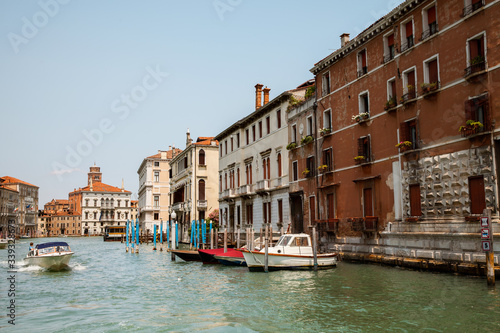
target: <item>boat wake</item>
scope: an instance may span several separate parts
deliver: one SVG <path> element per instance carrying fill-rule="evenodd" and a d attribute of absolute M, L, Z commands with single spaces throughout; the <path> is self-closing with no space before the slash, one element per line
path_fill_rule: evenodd
<path fill-rule="evenodd" d="M 79 263 L 71 263 L 69 266 L 70 269 L 76 271 L 82 271 L 87 269 L 88 267 L 83 265 Z"/>

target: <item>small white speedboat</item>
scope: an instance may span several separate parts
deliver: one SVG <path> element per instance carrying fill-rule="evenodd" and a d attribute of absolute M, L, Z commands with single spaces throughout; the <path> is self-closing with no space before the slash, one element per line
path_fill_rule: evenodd
<path fill-rule="evenodd" d="M 8 239 L 0 238 L 0 249 L 6 249 L 8 245 L 8 241 L 9 241 Z"/>
<path fill-rule="evenodd" d="M 35 265 L 51 270 L 61 270 L 67 268 L 71 257 L 74 253 L 66 242 L 50 242 L 36 245 L 35 249 L 29 252 L 28 255 L 23 259 L 29 265 Z"/>
<path fill-rule="evenodd" d="M 268 248 L 268 270 L 306 270 L 315 268 L 313 251 L 310 236 L 304 233 L 299 234 L 288 234 L 281 236 L 276 245 Z M 247 265 L 250 271 L 263 271 L 265 268 L 265 248 L 258 251 L 253 251 L 242 249 L 243 254 Z M 337 261 L 337 253 L 327 253 L 325 254 L 317 254 L 317 269 L 324 269 L 336 267 Z"/>

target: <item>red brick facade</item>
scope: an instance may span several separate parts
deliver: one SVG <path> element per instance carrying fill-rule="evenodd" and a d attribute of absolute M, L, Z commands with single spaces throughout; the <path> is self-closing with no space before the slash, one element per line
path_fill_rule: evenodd
<path fill-rule="evenodd" d="M 373 235 L 373 231 L 382 231 L 390 221 L 422 221 L 474 219 L 483 208 L 490 208 L 497 214 L 497 165 L 500 145 L 495 128 L 500 100 L 495 93 L 500 86 L 500 29 L 500 2 L 494 1 L 458 1 L 446 0 L 428 1 L 406 1 L 341 48 L 316 64 L 312 70 L 316 78 L 316 103 L 308 108 L 289 110 L 290 143 L 296 126 L 297 142 L 306 135 L 312 119 L 314 141 L 290 150 L 291 203 L 302 201 L 302 216 L 292 213 L 292 225 L 297 232 L 300 218 L 304 229 L 317 222 L 322 229 L 337 235 Z M 294 162 L 298 165 L 298 180 L 294 181 Z M 313 165 L 315 169 L 306 174 L 303 170 Z"/>

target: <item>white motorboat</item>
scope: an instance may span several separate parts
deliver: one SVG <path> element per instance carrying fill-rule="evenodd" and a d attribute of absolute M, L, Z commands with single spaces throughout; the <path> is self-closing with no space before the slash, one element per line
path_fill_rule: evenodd
<path fill-rule="evenodd" d="M 71 257 L 74 253 L 66 242 L 50 242 L 46 243 L 38 244 L 35 249 L 30 251 L 24 260 L 28 265 L 35 265 L 51 270 L 61 270 L 67 268 Z"/>
<path fill-rule="evenodd" d="M 9 241 L 8 239 L 0 238 L 0 249 L 6 249 L 8 245 L 8 241 Z"/>
<path fill-rule="evenodd" d="M 313 250 L 309 234 L 302 233 L 300 234 L 286 234 L 280 237 L 276 245 L 268 248 L 268 270 L 289 270 L 314 269 L 314 259 Z M 263 271 L 265 267 L 265 248 L 258 251 L 253 251 L 242 249 L 243 254 L 247 265 L 250 271 Z M 325 254 L 317 254 L 317 269 L 326 269 L 335 267 L 337 263 L 337 253 L 327 253 Z"/>

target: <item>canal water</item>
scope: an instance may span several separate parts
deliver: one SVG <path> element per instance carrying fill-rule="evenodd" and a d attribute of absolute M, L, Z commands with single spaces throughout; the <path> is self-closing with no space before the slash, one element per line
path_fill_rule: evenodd
<path fill-rule="evenodd" d="M 29 239 L 16 243 L 17 262 L 15 277 L 15 297 L 8 297 L 9 279 L 6 250 L 0 250 L 1 283 L 0 312 L 0 332 L 262 332 L 500 332 L 500 289 L 488 289 L 483 278 L 428 273 L 374 265 L 364 265 L 341 262 L 336 269 L 314 272 L 304 271 L 290 272 L 252 273 L 243 267 L 206 266 L 200 263 L 177 261 L 171 262 L 169 252 L 152 251 L 152 244 L 141 245 L 139 254 L 126 253 L 124 243 L 104 243 L 100 237 L 58 239 L 69 242 L 75 253 L 71 261 L 71 270 L 62 272 L 49 272 L 34 266 L 23 266 L 22 259 L 28 249 Z M 15 303 L 15 327 L 8 323 L 7 308 L 13 298 Z M 34 241 L 52 241 L 57 239 L 43 239 Z"/>

